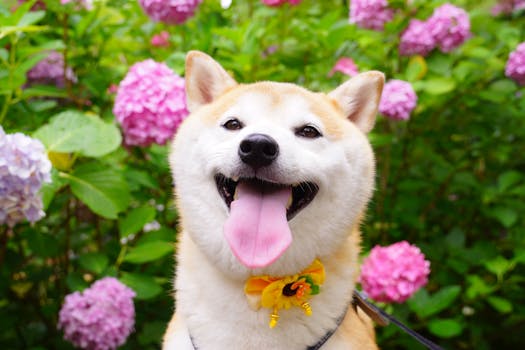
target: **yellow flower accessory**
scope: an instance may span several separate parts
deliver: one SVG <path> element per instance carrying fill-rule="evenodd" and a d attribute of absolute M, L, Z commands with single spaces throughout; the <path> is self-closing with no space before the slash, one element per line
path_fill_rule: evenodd
<path fill-rule="evenodd" d="M 254 276 L 248 279 L 245 285 L 245 293 L 249 299 L 260 296 L 258 304 L 263 307 L 273 309 L 269 324 L 270 328 L 274 328 L 277 324 L 279 318 L 278 311 L 281 309 L 288 309 L 293 306 L 300 307 L 303 309 L 306 315 L 310 316 L 312 313 L 311 307 L 307 301 L 314 295 L 319 293 L 320 285 L 324 283 L 325 277 L 324 265 L 317 258 L 309 267 L 300 273 L 292 276 L 280 277 L 271 277 L 267 275 L 259 276 Z"/>

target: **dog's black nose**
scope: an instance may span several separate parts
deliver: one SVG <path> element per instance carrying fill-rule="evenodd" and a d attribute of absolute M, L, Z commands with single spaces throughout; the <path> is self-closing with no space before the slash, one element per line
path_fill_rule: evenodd
<path fill-rule="evenodd" d="M 255 169 L 257 169 L 261 167 L 270 165 L 277 157 L 279 152 L 279 147 L 276 141 L 270 136 L 263 134 L 250 134 L 240 143 L 238 153 L 242 161 Z"/>

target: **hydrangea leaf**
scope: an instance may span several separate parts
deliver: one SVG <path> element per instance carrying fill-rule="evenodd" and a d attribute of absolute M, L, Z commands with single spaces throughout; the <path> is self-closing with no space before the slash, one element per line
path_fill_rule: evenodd
<path fill-rule="evenodd" d="M 159 294 L 163 291 L 162 287 L 156 282 L 154 278 L 148 275 L 137 273 L 131 273 L 123 272 L 120 281 L 125 284 L 136 292 L 136 299 L 149 299 L 153 298 Z"/>
<path fill-rule="evenodd" d="M 40 139 L 44 144 L 49 152 L 71 153 L 75 152 L 88 157 L 100 157 L 114 151 L 121 143 L 121 136 L 119 130 L 115 125 L 104 122 L 96 115 L 87 115 L 83 113 L 75 111 L 67 111 L 54 116 L 49 123 L 41 127 L 34 133 L 34 137 Z"/>
<path fill-rule="evenodd" d="M 148 242 L 138 246 L 131 248 L 126 256 L 125 255 L 124 261 L 136 264 L 140 264 L 156 260 L 161 258 L 170 253 L 174 253 L 174 247 L 173 243 L 162 241 L 156 241 L 152 242 Z"/>
<path fill-rule="evenodd" d="M 79 263 L 84 269 L 100 274 L 105 270 L 108 265 L 109 261 L 108 257 L 104 254 L 94 252 L 96 253 L 90 253 L 84 254 L 79 257 Z"/>
<path fill-rule="evenodd" d="M 453 319 L 436 319 L 429 322 L 428 327 L 431 333 L 443 338 L 450 338 L 461 334 L 463 329 L 463 325 L 459 322 Z"/>
<path fill-rule="evenodd" d="M 146 205 L 146 206 L 139 207 L 132 210 L 123 218 L 119 220 L 118 227 L 119 227 L 120 237 L 123 238 L 138 232 L 143 228 L 146 223 L 150 222 L 155 219 L 156 212 L 154 208 Z"/>

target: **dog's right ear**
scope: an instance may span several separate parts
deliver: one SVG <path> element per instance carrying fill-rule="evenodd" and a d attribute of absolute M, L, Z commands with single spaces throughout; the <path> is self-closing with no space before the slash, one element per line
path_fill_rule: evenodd
<path fill-rule="evenodd" d="M 185 79 L 188 109 L 191 113 L 203 105 L 210 103 L 223 93 L 228 89 L 237 85 L 236 81 L 224 70 L 220 64 L 204 53 L 199 51 L 190 51 L 187 55 L 186 60 Z"/>

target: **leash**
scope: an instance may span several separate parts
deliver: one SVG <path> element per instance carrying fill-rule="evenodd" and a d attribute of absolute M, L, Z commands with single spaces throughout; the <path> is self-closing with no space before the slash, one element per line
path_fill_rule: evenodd
<path fill-rule="evenodd" d="M 380 326 L 386 326 L 392 323 L 421 344 L 430 350 L 444 350 L 443 348 L 423 336 L 410 328 L 394 317 L 375 305 L 368 301 L 365 295 L 357 290 L 354 290 L 352 299 L 350 303 L 356 312 L 358 306 L 364 312 L 376 323 Z M 344 312 L 336 321 L 336 327 L 330 330 L 314 345 L 306 347 L 306 350 L 319 350 L 331 337 L 337 330 L 345 318 L 348 307 L 346 307 Z M 191 335 L 189 336 L 194 349 L 198 350 Z"/>

